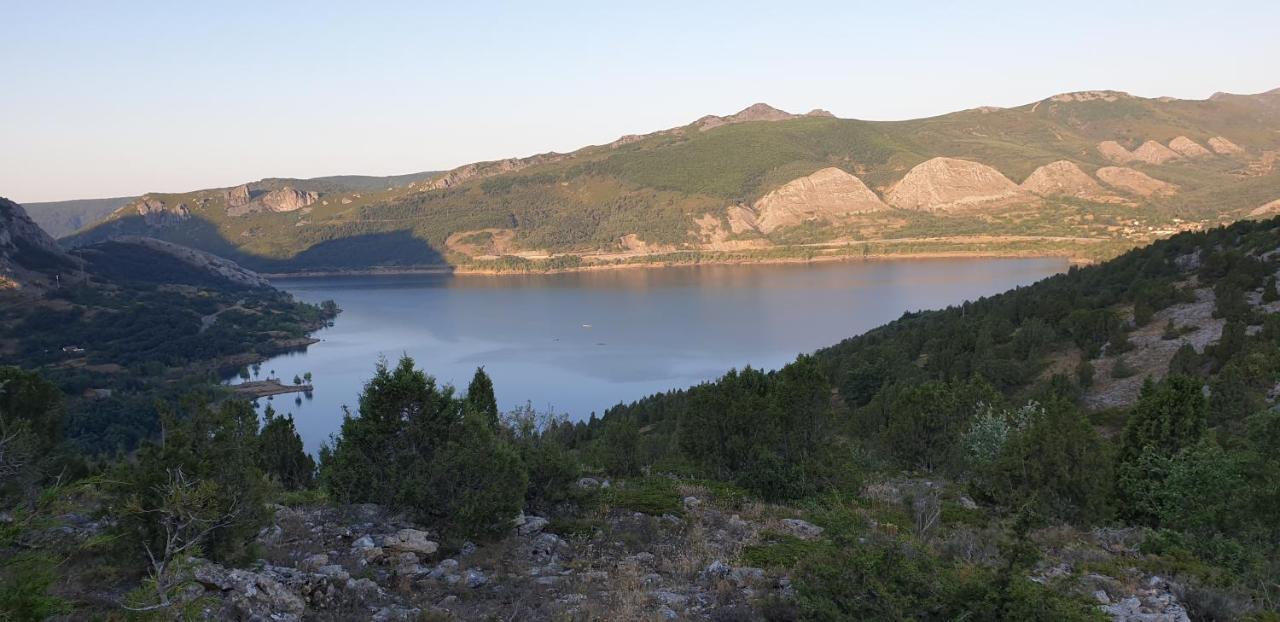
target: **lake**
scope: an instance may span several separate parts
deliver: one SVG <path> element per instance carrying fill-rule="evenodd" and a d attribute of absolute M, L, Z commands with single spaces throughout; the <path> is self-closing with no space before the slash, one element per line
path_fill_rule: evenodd
<path fill-rule="evenodd" d="M 710 266 L 617 270 L 546 275 L 492 276 L 403 275 L 276 279 L 273 284 L 310 303 L 333 299 L 343 310 L 333 325 L 314 334 L 322 341 L 303 352 L 279 356 L 261 365 L 263 378 L 271 371 L 286 382 L 311 371 L 315 393 L 297 405 L 294 395 L 281 395 L 270 402 L 279 412 L 292 412 L 308 450 L 313 452 L 339 427 L 343 404 L 355 409 L 359 392 L 381 356 L 393 363 L 404 353 L 441 383 L 452 383 L 463 392 L 476 367 L 483 366 L 493 379 L 499 406 L 506 411 L 526 403 L 582 420 L 617 403 L 713 379 L 734 367 L 776 368 L 804 353 L 835 343 L 916 310 L 938 308 L 1030 283 L 1067 269 L 1064 258 L 908 260 L 765 266 Z"/>

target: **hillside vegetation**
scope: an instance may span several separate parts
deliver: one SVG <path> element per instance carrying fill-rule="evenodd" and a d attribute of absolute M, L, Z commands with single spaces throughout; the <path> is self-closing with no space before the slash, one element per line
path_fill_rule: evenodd
<path fill-rule="evenodd" d="M 204 393 L 158 406 L 158 432 L 125 457 L 69 443 L 59 388 L 31 371 L 0 368 L 0 424 L 24 459 L 8 463 L 0 492 L 15 517 L 0 534 L 0 613 L 105 617 L 121 610 L 169 619 L 197 614 L 226 618 L 866 620 L 1273 620 L 1280 611 L 1280 536 L 1274 518 L 1280 511 L 1280 415 L 1274 400 L 1280 377 L 1280 218 L 1188 233 L 1026 287 L 947 309 L 915 313 L 769 372 L 735 369 L 716 381 L 614 407 L 599 419 L 573 423 L 528 409 L 500 414 L 489 377 L 480 368 L 464 391 L 440 385 L 411 359 L 378 362 L 355 407 L 316 460 L 305 454 L 291 418 Z"/>
<path fill-rule="evenodd" d="M 1052 253 L 1099 260 L 1174 232 L 1238 220 L 1280 197 L 1280 176 L 1275 170 L 1280 147 L 1280 91 L 1251 95 L 1218 95 L 1203 101 L 1141 98 L 1104 91 L 1064 94 L 1016 108 L 969 110 L 926 119 L 892 122 L 839 119 L 822 114 L 791 115 L 758 104 L 732 117 L 712 117 L 681 127 L 560 154 L 473 164 L 442 174 L 358 187 L 270 179 L 241 188 L 147 195 L 113 214 L 107 221 L 68 240 L 73 245 L 120 234 L 146 234 L 208 250 L 261 270 L 282 271 L 448 266 L 472 270 L 537 270 L 644 262 L 749 261 L 870 255 L 949 253 L 1013 254 Z M 814 178 L 809 198 L 828 207 L 779 221 L 764 196 L 830 167 L 864 181 L 891 209 L 866 210 L 868 200 Z M 316 193 L 288 205 L 240 207 L 283 187 Z M 381 251 L 351 253 L 362 241 L 377 242 Z M 475 244 L 479 235 L 491 235 L 497 242 Z"/>

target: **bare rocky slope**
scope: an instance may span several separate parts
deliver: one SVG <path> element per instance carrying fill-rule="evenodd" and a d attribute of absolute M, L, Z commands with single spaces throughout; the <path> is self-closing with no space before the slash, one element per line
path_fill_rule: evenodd
<path fill-rule="evenodd" d="M 1017 198 L 1021 192 L 1018 186 L 994 168 L 975 162 L 953 158 L 939 157 L 933 158 L 914 167 L 886 194 L 886 202 L 900 209 L 932 211 L 964 208 Z"/>

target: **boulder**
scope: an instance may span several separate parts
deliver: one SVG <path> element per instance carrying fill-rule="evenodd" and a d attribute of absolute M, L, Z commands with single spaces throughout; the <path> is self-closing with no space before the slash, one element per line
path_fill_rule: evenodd
<path fill-rule="evenodd" d="M 413 553 L 423 557 L 433 555 L 439 548 L 438 543 L 429 539 L 429 534 L 423 531 L 406 528 L 384 538 L 383 547 L 393 552 L 404 552 Z"/>
<path fill-rule="evenodd" d="M 525 536 L 532 535 L 539 533 L 551 522 L 545 518 L 537 516 L 527 516 L 524 520 L 517 528 L 518 533 Z"/>

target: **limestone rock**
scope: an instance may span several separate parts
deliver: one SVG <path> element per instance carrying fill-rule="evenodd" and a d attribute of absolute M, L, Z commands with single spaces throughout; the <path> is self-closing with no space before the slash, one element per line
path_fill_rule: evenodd
<path fill-rule="evenodd" d="M 828 167 L 807 176 L 796 179 L 770 192 L 756 202 L 754 208 L 756 225 L 760 231 L 767 233 L 781 228 L 798 225 L 813 220 L 834 221 L 851 215 L 886 210 L 888 206 L 858 178 L 838 168 Z"/>
<path fill-rule="evenodd" d="M 1063 93 L 1055 95 L 1049 98 L 1052 102 L 1087 102 L 1096 101 L 1113 102 L 1133 97 L 1129 94 L 1121 91 L 1101 90 L 1093 90 L 1091 91 L 1084 91 Z"/>
<path fill-rule="evenodd" d="M 1134 150 L 1132 155 L 1136 160 L 1157 165 L 1179 158 L 1179 154 L 1167 147 L 1153 140 L 1148 140 L 1141 145 L 1138 149 Z"/>
<path fill-rule="evenodd" d="M 1127 167 L 1102 167 L 1096 173 L 1097 177 L 1106 184 L 1119 190 L 1144 197 L 1173 195 L 1178 190 L 1176 185 L 1155 179 L 1143 173 Z"/>
<path fill-rule="evenodd" d="M 1238 155 L 1244 153 L 1244 149 L 1222 136 L 1216 136 L 1208 139 L 1209 148 L 1219 155 Z"/>
<path fill-rule="evenodd" d="M 242 207 L 248 204 L 252 199 L 252 194 L 247 184 L 242 184 L 226 191 L 226 197 L 228 206 L 232 208 Z"/>
<path fill-rule="evenodd" d="M 405 528 L 400 530 L 394 534 L 386 537 L 384 541 L 383 546 L 393 552 L 400 553 L 413 553 L 420 556 L 431 556 L 438 550 L 438 544 L 430 539 L 428 533 L 418 530 Z"/>
<path fill-rule="evenodd" d="M 133 204 L 134 209 L 147 225 L 153 227 L 161 227 L 174 225 L 186 220 L 190 217 L 190 211 L 185 202 L 170 206 L 164 201 L 149 195 L 144 195 Z"/>
<path fill-rule="evenodd" d="M 320 195 L 313 191 L 301 191 L 287 186 L 269 192 L 258 200 L 272 212 L 286 212 L 295 211 L 311 205 L 318 201 Z"/>
<path fill-rule="evenodd" d="M 903 209 L 937 211 L 963 208 L 998 201 L 1016 198 L 1021 194 L 1020 188 L 996 169 L 976 162 L 946 157 L 935 157 L 916 166 L 885 195 L 889 205 Z"/>
<path fill-rule="evenodd" d="M 1067 196 L 1090 200 L 1102 199 L 1108 196 L 1102 186 L 1078 167 L 1075 163 L 1065 160 L 1060 160 L 1038 167 L 1021 185 L 1022 189 L 1041 196 Z"/>
<path fill-rule="evenodd" d="M 53 267 L 50 260 L 64 264 L 69 269 L 78 266 L 79 260 L 65 253 L 52 238 L 33 221 L 21 205 L 0 197 L 0 290 L 6 289 L 8 285 L 21 286 L 37 278 L 37 274 Z"/>
<path fill-rule="evenodd" d="M 1210 151 L 1198 143 L 1184 136 L 1178 136 L 1169 142 L 1169 148 L 1184 157 L 1191 158 L 1204 157 L 1213 155 Z"/>
<path fill-rule="evenodd" d="M 1133 153 L 1117 142 L 1112 140 L 1100 142 L 1097 146 L 1098 151 L 1106 160 L 1119 164 L 1123 164 L 1132 161 L 1136 159 Z"/>

